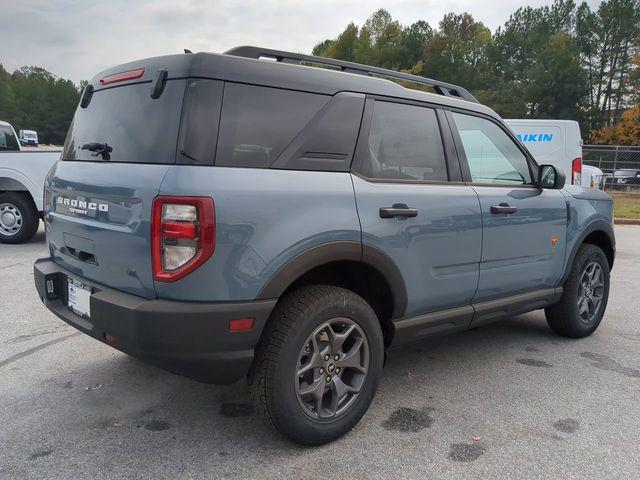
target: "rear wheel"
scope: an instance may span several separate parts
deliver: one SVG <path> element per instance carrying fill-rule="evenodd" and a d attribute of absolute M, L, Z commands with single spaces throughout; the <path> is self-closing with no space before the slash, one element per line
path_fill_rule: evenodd
<path fill-rule="evenodd" d="M 337 439 L 353 428 L 369 407 L 377 388 L 382 370 L 384 350 L 382 332 L 377 317 L 369 305 L 360 297 L 351 291 L 331 286 L 309 286 L 292 292 L 278 304 L 264 332 L 256 353 L 256 357 L 248 378 L 252 398 L 259 413 L 276 429 L 296 442 L 308 445 L 318 445 Z"/>
<path fill-rule="evenodd" d="M 597 246 L 590 244 L 582 244 L 575 257 L 570 274 L 564 285 L 562 297 L 558 303 L 546 309 L 545 312 L 548 323 L 553 330 L 560 335 L 575 338 L 588 336 L 596 330 L 600 323 L 605 312 L 609 293 L 609 264 L 604 252 Z"/>
<path fill-rule="evenodd" d="M 0 242 L 14 244 L 26 242 L 34 236 L 38 228 L 39 222 L 38 213 L 32 200 L 25 194 L 18 192 L 6 192 L 0 194 Z"/>

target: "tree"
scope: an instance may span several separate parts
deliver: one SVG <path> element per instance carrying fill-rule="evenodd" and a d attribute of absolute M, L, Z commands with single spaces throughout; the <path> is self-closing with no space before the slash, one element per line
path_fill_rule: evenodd
<path fill-rule="evenodd" d="M 620 121 L 614 125 L 604 125 L 601 129 L 591 132 L 591 140 L 594 144 L 623 145 L 640 145 L 640 103 L 622 112 Z"/>
<path fill-rule="evenodd" d="M 334 40 L 325 40 L 314 47 L 313 52 L 314 55 L 327 57 L 349 61 L 355 61 L 355 48 L 358 37 L 358 28 L 354 23 L 350 23 L 340 35 Z"/>
<path fill-rule="evenodd" d="M 511 14 L 507 22 L 492 35 L 491 31 L 468 14 L 446 14 L 435 30 L 422 20 L 404 27 L 383 8 L 374 12 L 359 29 L 353 22 L 335 39 L 327 39 L 314 47 L 315 54 L 408 72 L 458 84 L 469 90 L 482 102 L 492 107 L 504 117 L 562 118 L 579 120 L 583 133 L 616 122 L 625 108 L 634 102 L 640 102 L 640 0 L 604 0 L 595 11 L 586 2 L 576 6 L 575 0 L 554 0 L 551 5 L 540 7 L 521 7 Z"/>
<path fill-rule="evenodd" d="M 37 67 L 24 67 L 10 74 L 0 66 L 0 119 L 8 121 L 18 130 L 23 129 L 32 129 L 38 132 L 40 142 L 59 144 L 63 142 L 79 98 L 79 91 L 71 81 L 59 78 L 44 69 Z"/>
<path fill-rule="evenodd" d="M 580 49 L 575 39 L 576 23 L 576 6 L 572 0 L 557 0 L 551 5 L 538 8 L 526 7 L 516 10 L 502 28 L 496 32 L 494 43 L 487 50 L 494 88 L 482 94 L 481 98 L 493 100 L 492 105 L 503 115 L 512 117 L 567 118 L 582 121 L 585 116 L 583 108 L 586 103 L 584 98 L 588 89 L 580 55 Z"/>
<path fill-rule="evenodd" d="M 638 40 L 640 36 L 640 0 L 609 0 L 601 3 L 596 12 L 592 11 L 585 2 L 578 8 L 576 18 L 576 38 L 581 51 L 582 60 L 586 72 L 589 91 L 587 102 L 588 122 L 591 127 L 605 123 L 610 124 L 618 118 L 622 108 L 627 105 L 633 92 L 633 73 L 631 60 L 638 54 L 640 46 Z"/>
<path fill-rule="evenodd" d="M 400 68 L 405 69 L 410 69 L 421 60 L 425 47 L 431 40 L 434 34 L 433 30 L 429 24 L 425 21 L 419 20 L 404 29 L 402 33 L 401 48 Z"/>
<path fill-rule="evenodd" d="M 484 75 L 487 69 L 486 58 L 486 49 L 492 40 L 491 31 L 480 22 L 476 22 L 470 14 L 466 13 L 458 15 L 451 13 L 446 15 L 440 23 L 439 28 L 425 46 L 423 58 L 423 67 L 419 73 L 425 76 L 459 84 L 470 90 L 483 89 L 486 78 Z"/>
<path fill-rule="evenodd" d="M 312 55 L 317 56 L 322 56 L 331 48 L 334 43 L 334 40 L 328 39 L 327 39 L 317 44 L 316 44 L 312 50 Z"/>
<path fill-rule="evenodd" d="M 580 107 L 587 90 L 584 72 L 581 65 L 578 48 L 567 33 L 560 31 L 550 37 L 542 53 L 540 60 L 529 71 L 533 80 L 529 87 L 528 94 L 531 99 L 531 115 L 540 118 L 575 119 L 580 117 Z"/>

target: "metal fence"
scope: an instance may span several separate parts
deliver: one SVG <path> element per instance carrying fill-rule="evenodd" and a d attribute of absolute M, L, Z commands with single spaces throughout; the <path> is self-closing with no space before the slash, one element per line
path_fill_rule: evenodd
<path fill-rule="evenodd" d="M 597 167 L 603 171 L 602 189 L 619 192 L 640 193 L 640 146 L 604 145 L 584 145 L 582 150 L 583 152 L 583 165 L 589 165 Z"/>

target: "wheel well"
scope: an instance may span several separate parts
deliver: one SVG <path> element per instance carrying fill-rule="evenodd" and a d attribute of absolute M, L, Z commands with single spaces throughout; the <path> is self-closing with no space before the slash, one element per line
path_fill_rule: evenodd
<path fill-rule="evenodd" d="M 0 192 L 9 191 L 20 191 L 24 192 L 29 193 L 29 189 L 19 181 L 12 178 L 6 177 L 0 177 Z"/>
<path fill-rule="evenodd" d="M 8 194 L 12 193 L 13 194 L 17 194 L 23 196 L 33 207 L 35 209 L 37 213 L 37 209 L 35 203 L 31 194 L 28 190 L 5 190 L 1 188 L 0 189 L 0 194 Z"/>
<path fill-rule="evenodd" d="M 389 284 L 381 273 L 375 268 L 367 264 L 355 261 L 335 261 L 316 267 L 300 276 L 286 289 L 282 296 L 303 286 L 310 285 L 332 285 L 350 290 L 362 297 L 372 307 L 379 319 L 384 336 L 385 346 L 390 346 L 394 330 L 392 319 L 394 307 L 394 299 Z"/>
<path fill-rule="evenodd" d="M 610 238 L 604 231 L 600 230 L 596 230 L 588 234 L 583 241 L 583 243 L 587 243 L 598 246 L 604 253 L 608 261 L 610 269 L 613 267 L 614 259 L 614 250 L 612 242 Z"/>

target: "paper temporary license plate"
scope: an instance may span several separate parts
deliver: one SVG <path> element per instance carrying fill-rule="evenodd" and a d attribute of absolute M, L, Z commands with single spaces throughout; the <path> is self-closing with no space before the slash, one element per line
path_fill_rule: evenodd
<path fill-rule="evenodd" d="M 72 309 L 77 314 L 84 317 L 90 317 L 90 304 L 91 288 L 76 280 L 68 277 L 68 292 L 67 301 L 68 307 Z"/>

